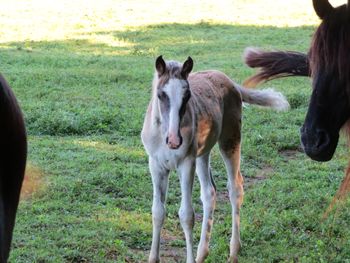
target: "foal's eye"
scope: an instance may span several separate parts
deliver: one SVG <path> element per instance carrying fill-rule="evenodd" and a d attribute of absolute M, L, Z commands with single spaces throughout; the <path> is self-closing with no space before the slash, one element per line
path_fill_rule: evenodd
<path fill-rule="evenodd" d="M 184 100 L 187 101 L 188 101 L 191 96 L 191 93 L 189 89 L 187 90 L 186 91 L 184 95 Z"/>
<path fill-rule="evenodd" d="M 165 96 L 167 96 L 165 92 L 158 92 L 158 97 L 161 101 L 162 100 L 165 98 L 167 97 Z"/>

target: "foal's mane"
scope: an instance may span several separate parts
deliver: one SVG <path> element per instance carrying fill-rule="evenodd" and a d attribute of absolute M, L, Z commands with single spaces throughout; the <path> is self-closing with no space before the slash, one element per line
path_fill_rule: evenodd
<path fill-rule="evenodd" d="M 350 64 L 349 59 L 350 51 L 349 53 L 350 41 L 350 12 L 346 4 L 336 8 L 324 18 L 322 22 L 314 34 L 309 54 L 311 73 L 314 78 L 316 74 L 331 74 L 345 85 L 348 91 L 350 91 Z"/>

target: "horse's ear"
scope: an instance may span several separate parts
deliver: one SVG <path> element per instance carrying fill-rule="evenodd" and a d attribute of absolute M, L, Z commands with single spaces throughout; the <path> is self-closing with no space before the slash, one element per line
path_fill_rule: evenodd
<path fill-rule="evenodd" d="M 193 68 L 193 61 L 191 57 L 188 57 L 188 58 L 184 63 L 182 68 L 181 75 L 184 79 L 187 79 L 188 75 L 189 75 Z"/>
<path fill-rule="evenodd" d="M 320 19 L 322 19 L 334 9 L 332 5 L 330 4 L 328 0 L 313 0 L 313 3 L 314 9 L 317 15 L 318 15 Z"/>
<path fill-rule="evenodd" d="M 155 65 L 156 69 L 158 73 L 158 76 L 160 76 L 164 74 L 166 69 L 166 64 L 162 57 L 162 55 L 158 56 L 160 57 L 157 57 Z"/>

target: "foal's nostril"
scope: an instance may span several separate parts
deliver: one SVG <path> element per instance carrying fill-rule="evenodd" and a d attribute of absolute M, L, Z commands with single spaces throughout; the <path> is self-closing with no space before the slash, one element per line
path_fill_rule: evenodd
<path fill-rule="evenodd" d="M 330 142 L 330 138 L 328 134 L 325 130 L 319 130 L 318 129 L 316 137 L 317 136 L 315 147 L 319 149 L 325 147 L 323 146 L 327 146 Z"/>
<path fill-rule="evenodd" d="M 169 137 L 167 135 L 166 139 L 166 143 L 167 145 L 169 141 Z"/>
<path fill-rule="evenodd" d="M 179 146 L 181 146 L 183 141 L 183 140 L 182 136 L 179 136 L 180 140 L 179 142 Z"/>

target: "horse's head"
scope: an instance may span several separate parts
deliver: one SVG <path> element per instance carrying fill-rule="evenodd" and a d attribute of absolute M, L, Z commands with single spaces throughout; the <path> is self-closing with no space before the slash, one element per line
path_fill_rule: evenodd
<path fill-rule="evenodd" d="M 173 61 L 169 61 L 166 63 L 160 55 L 156 60 L 155 65 L 158 77 L 157 88 L 157 94 L 159 109 L 161 113 L 161 120 L 162 130 L 166 143 L 170 149 L 178 149 L 182 143 L 182 137 L 180 131 L 180 125 L 186 110 L 186 106 L 191 96 L 191 92 L 187 78 L 193 67 L 193 61 L 190 56 L 183 64 Z"/>
<path fill-rule="evenodd" d="M 350 116 L 350 13 L 350 5 L 345 5 L 335 8 L 326 0 L 313 0 L 314 8 L 318 16 L 322 19 L 322 23 L 316 31 L 313 40 L 310 51 L 310 66 L 313 79 L 313 90 L 308 110 L 304 124 L 301 130 L 301 140 L 306 154 L 313 159 L 319 161 L 327 161 L 331 159 L 337 146 L 340 130 Z"/>

